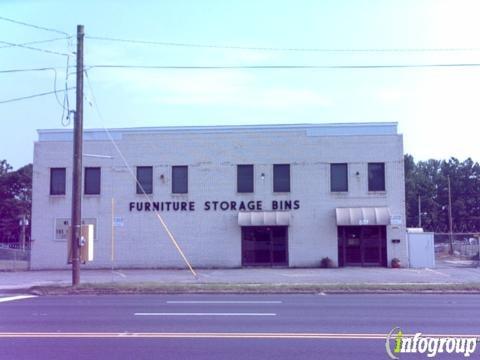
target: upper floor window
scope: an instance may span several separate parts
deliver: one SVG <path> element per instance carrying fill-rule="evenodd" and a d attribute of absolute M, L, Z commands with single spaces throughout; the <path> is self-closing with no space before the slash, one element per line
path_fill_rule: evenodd
<path fill-rule="evenodd" d="M 84 184 L 84 194 L 91 195 L 95 195 L 100 194 L 101 180 L 101 171 L 100 167 L 86 167 L 85 169 Z"/>
<path fill-rule="evenodd" d="M 254 192 L 254 169 L 253 165 L 237 165 L 237 192 L 242 193 L 250 193 Z"/>
<path fill-rule="evenodd" d="M 136 193 L 138 194 L 142 194 L 144 193 L 149 194 L 153 193 L 153 167 L 151 166 L 137 166 L 137 178 Z"/>
<path fill-rule="evenodd" d="M 172 193 L 188 193 L 188 166 L 172 166 Z"/>
<path fill-rule="evenodd" d="M 50 195 L 65 195 L 66 191 L 66 168 L 51 168 L 50 171 Z"/>
<path fill-rule="evenodd" d="M 273 164 L 273 192 L 290 192 L 290 164 Z"/>
<path fill-rule="evenodd" d="M 368 191 L 385 191 L 385 163 L 368 163 Z"/>
<path fill-rule="evenodd" d="M 348 192 L 348 165 L 345 163 L 334 163 L 330 165 L 330 180 L 331 192 Z"/>

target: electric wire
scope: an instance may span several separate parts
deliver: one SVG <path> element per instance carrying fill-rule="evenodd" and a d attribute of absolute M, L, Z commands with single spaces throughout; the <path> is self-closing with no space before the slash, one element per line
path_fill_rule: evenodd
<path fill-rule="evenodd" d="M 71 36 L 71 35 L 63 31 L 57 29 L 49 28 L 29 23 L 23 22 L 9 18 L 1 16 L 0 15 L 0 20 L 13 23 L 18 25 L 22 25 L 27 27 L 34 28 L 38 30 L 42 30 L 64 35 L 67 36 Z"/>
<path fill-rule="evenodd" d="M 57 92 L 69 91 L 75 89 L 75 87 L 70 87 L 64 90 L 51 91 L 47 92 L 34 94 L 22 97 L 13 98 L 4 100 L 0 100 L 0 104 L 3 104 L 13 102 L 30 99 L 43 96 L 54 94 Z"/>
<path fill-rule="evenodd" d="M 145 198 L 148 202 L 152 202 L 152 200 L 148 194 L 147 194 L 142 185 L 138 180 L 136 176 L 124 155 L 115 141 L 108 128 L 106 128 L 104 119 L 101 113 L 89 79 L 88 72 L 84 71 L 87 80 L 87 84 L 89 89 L 92 102 L 89 104 L 94 108 L 95 112 L 101 121 L 103 129 L 107 135 L 110 141 L 121 158 L 129 173 L 141 191 Z M 153 212 L 156 216 L 160 223 L 183 260 L 194 277 L 197 278 L 197 274 L 188 260 L 182 249 L 176 240 L 174 236 L 164 220 L 158 211 L 154 209 Z"/>
<path fill-rule="evenodd" d="M 56 70 L 60 69 L 61 68 L 49 67 L 44 67 L 40 68 L 32 68 L 16 69 L 12 69 L 0 70 L 0 74 L 17 73 L 28 72 L 47 71 L 55 69 Z"/>
<path fill-rule="evenodd" d="M 13 43 L 5 41 L 0 40 L 0 43 L 9 45 L 13 47 L 19 47 L 19 48 L 31 50 L 39 52 L 43 52 L 45 53 L 58 55 L 65 56 L 69 56 L 69 54 L 59 52 L 45 49 L 35 47 L 24 45 L 17 43 Z"/>
<path fill-rule="evenodd" d="M 67 39 L 64 37 L 60 38 L 57 38 L 42 40 L 33 41 L 16 44 L 8 45 L 0 46 L 0 49 L 2 49 L 14 47 L 20 45 L 24 46 L 27 45 L 41 44 L 46 43 L 53 42 Z M 68 39 L 72 37 L 70 36 L 69 36 Z"/>
<path fill-rule="evenodd" d="M 86 70 L 95 69 L 147 69 L 170 70 L 220 70 L 243 69 L 255 69 L 276 70 L 329 69 L 387 69 L 430 68 L 440 68 L 461 67 L 465 68 L 470 67 L 480 67 L 480 63 L 440 63 L 436 64 L 396 64 L 374 65 L 244 65 L 222 66 L 192 66 L 158 65 L 133 65 L 111 64 L 101 64 L 87 65 Z"/>
<path fill-rule="evenodd" d="M 178 47 L 201 48 L 223 49 L 244 50 L 265 51 L 284 52 L 319 52 L 342 53 L 353 53 L 376 52 L 457 52 L 480 51 L 480 48 L 405 48 L 337 48 L 307 48 L 285 47 L 265 47 L 247 46 L 225 45 L 203 44 L 163 41 L 141 40 L 96 36 L 84 36 L 88 39 L 103 41 L 149 45 Z"/>

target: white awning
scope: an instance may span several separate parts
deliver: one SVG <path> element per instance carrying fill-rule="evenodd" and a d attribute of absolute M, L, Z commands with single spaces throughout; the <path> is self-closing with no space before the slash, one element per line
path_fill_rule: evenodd
<path fill-rule="evenodd" d="M 355 208 L 336 208 L 336 220 L 338 226 L 361 225 L 389 225 L 391 216 L 390 211 L 388 207 L 357 207 Z"/>
<path fill-rule="evenodd" d="M 262 211 L 256 211 L 254 212 L 238 212 L 238 224 L 241 226 L 285 226 L 289 225 L 290 221 L 290 212 Z"/>

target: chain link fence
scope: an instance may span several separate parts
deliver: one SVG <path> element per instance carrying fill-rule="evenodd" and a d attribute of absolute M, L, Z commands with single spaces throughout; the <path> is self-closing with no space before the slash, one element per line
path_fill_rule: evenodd
<path fill-rule="evenodd" d="M 436 267 L 479 267 L 480 265 L 479 257 L 480 251 L 480 233 L 455 233 L 451 234 L 447 233 L 435 233 L 434 238 L 435 255 Z"/>
<path fill-rule="evenodd" d="M 28 270 L 30 263 L 30 256 L 31 252 L 29 247 L 26 246 L 24 247 L 16 243 L 12 244 L 0 244 L 0 271 L 15 271 Z"/>

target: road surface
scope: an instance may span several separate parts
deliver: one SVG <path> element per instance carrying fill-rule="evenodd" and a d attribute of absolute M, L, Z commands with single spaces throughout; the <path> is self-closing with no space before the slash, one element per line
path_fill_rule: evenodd
<path fill-rule="evenodd" d="M 0 296 L 0 359 L 49 359 L 135 359 L 209 359 L 386 359 L 385 336 L 397 325 L 405 333 L 479 335 L 480 331 L 480 296 L 476 295 L 375 294 L 337 295 L 279 295 L 114 295 L 92 296 L 52 296 L 25 298 L 1 302 L 8 295 Z M 402 359 L 427 358 L 425 354 L 400 354 Z M 463 355 L 445 355 L 437 358 L 464 358 Z M 480 347 L 472 357 L 480 356 Z"/>

